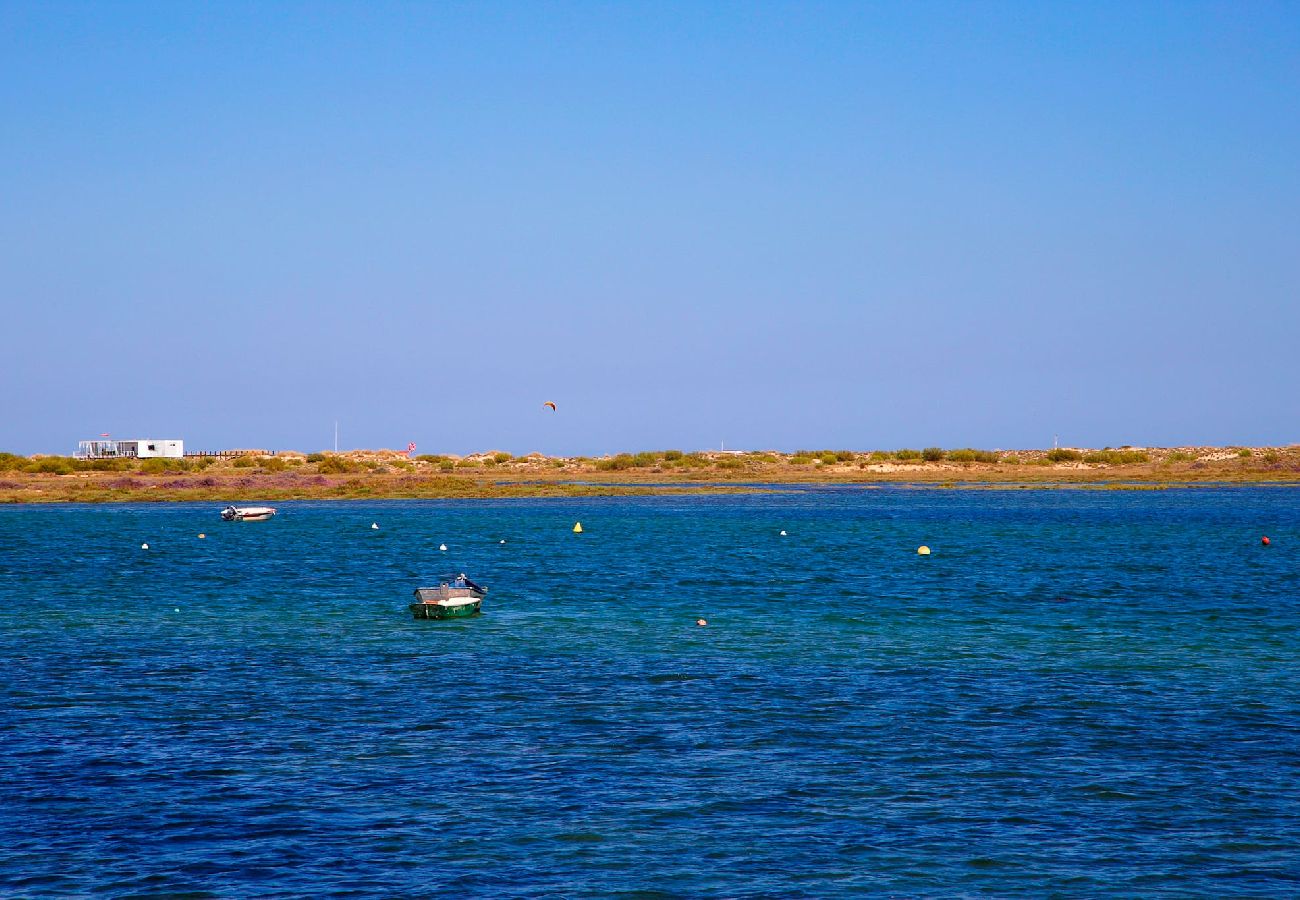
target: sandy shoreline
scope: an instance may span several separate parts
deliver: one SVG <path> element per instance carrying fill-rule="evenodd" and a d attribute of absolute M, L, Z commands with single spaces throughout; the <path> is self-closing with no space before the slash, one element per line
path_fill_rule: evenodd
<path fill-rule="evenodd" d="M 647 452 L 595 458 L 577 457 L 514 456 L 501 452 L 465 456 L 423 456 L 410 459 L 400 452 L 383 450 L 320 454 L 254 452 L 234 459 L 73 460 L 65 457 L 0 455 L 0 502 L 224 501 L 229 500 L 574 497 L 764 490 L 783 485 L 913 485 L 961 489 L 1073 487 L 1132 489 L 1204 483 L 1300 485 L 1300 446 L 1267 448 L 1205 447 L 1102 450 L 924 451 L 934 459 L 915 458 L 921 451 L 872 452 L 830 451 L 728 453 Z"/>

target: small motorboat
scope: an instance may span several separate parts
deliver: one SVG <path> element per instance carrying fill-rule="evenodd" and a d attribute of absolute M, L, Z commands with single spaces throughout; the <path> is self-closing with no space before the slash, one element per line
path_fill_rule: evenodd
<path fill-rule="evenodd" d="M 276 509 L 271 507 L 257 506 L 237 507 L 232 505 L 225 508 L 221 513 L 221 518 L 225 521 L 265 521 L 276 514 Z"/>
<path fill-rule="evenodd" d="M 416 619 L 441 619 L 467 617 L 478 614 L 487 589 L 474 583 L 462 573 L 454 578 L 443 581 L 435 588 L 417 588 L 414 592 L 417 601 L 408 606 Z"/>

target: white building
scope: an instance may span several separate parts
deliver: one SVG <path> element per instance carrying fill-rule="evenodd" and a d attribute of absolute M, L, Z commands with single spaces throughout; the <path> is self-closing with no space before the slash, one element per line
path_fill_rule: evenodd
<path fill-rule="evenodd" d="M 77 457 L 91 459 L 114 458 L 182 458 L 184 454 L 183 440 L 161 439 L 143 439 L 139 440 L 92 440 L 79 442 Z"/>

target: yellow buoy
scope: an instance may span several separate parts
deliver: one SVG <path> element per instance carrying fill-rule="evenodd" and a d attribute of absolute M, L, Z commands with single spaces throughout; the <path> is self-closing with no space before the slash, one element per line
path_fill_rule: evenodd
<path fill-rule="evenodd" d="M 581 522 L 576 522 L 573 528 L 573 533 L 582 533 L 583 531 Z"/>
<path fill-rule="evenodd" d="M 931 551 L 928 546 L 922 545 L 917 550 L 918 555 L 926 556 L 931 555 Z"/>

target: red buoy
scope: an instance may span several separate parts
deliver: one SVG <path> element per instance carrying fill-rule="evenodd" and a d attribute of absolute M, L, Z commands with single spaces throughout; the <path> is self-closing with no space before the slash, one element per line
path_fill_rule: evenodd
<path fill-rule="evenodd" d="M 1269 546 L 1271 542 L 1269 537 L 1265 536 L 1261 538 L 1261 544 L 1265 546 Z"/>

